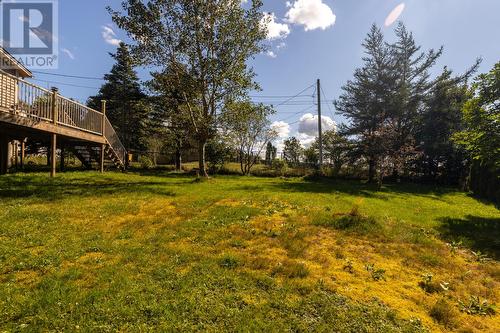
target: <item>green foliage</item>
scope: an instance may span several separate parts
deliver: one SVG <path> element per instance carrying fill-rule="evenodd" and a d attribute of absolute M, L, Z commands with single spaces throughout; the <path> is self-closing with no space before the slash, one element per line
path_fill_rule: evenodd
<path fill-rule="evenodd" d="M 284 149 L 283 151 L 284 159 L 289 165 L 293 166 L 297 166 L 300 162 L 303 153 L 303 149 L 298 139 L 294 137 L 285 140 L 284 143 Z"/>
<path fill-rule="evenodd" d="M 488 302 L 488 300 L 482 299 L 478 296 L 470 296 L 469 301 L 465 302 L 459 300 L 459 307 L 461 311 L 466 313 L 470 315 L 479 315 L 483 316 L 490 315 L 495 315 L 497 310 L 496 311 L 496 306 Z"/>
<path fill-rule="evenodd" d="M 479 160 L 486 164 L 500 168 L 500 65 L 499 61 L 489 73 L 480 75 L 473 86 L 473 91 L 474 97 L 465 103 L 463 110 L 463 120 L 465 125 L 465 129 L 454 136 L 454 140 L 465 148 L 471 154 L 473 159 Z"/>
<path fill-rule="evenodd" d="M 206 147 L 206 155 L 209 168 L 209 173 L 216 174 L 222 171 L 226 163 L 229 162 L 232 154 L 232 150 L 222 138 L 216 137 L 209 141 Z"/>

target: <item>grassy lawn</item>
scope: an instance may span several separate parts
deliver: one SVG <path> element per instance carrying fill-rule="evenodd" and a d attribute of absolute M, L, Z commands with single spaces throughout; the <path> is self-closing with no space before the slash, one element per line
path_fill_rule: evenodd
<path fill-rule="evenodd" d="M 493 206 L 456 191 L 416 185 L 390 185 L 380 191 L 358 182 L 226 176 L 200 182 L 186 176 L 164 173 L 106 174 L 71 172 L 50 180 L 46 174 L 0 176 L 0 331 L 92 331 L 96 332 L 121 331 L 267 331 L 411 332 L 430 331 L 499 332 L 500 317 L 489 304 L 500 304 L 500 211 Z M 470 296 L 489 301 L 488 305 L 471 301 Z"/>

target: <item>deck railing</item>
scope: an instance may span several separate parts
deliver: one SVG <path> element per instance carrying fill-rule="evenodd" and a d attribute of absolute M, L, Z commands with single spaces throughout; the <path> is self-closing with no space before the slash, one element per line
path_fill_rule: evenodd
<path fill-rule="evenodd" d="M 57 108 L 58 124 L 74 128 L 95 134 L 102 134 L 102 122 L 103 114 L 77 102 L 59 95 L 57 95 L 56 102 Z"/>
<path fill-rule="evenodd" d="M 98 135 L 103 135 L 107 142 L 113 149 L 122 162 L 124 164 L 126 154 L 126 150 L 120 140 L 108 118 L 102 113 L 86 106 L 78 102 L 64 97 L 58 94 L 56 90 L 52 91 L 43 88 L 24 80 L 0 71 L 0 111 L 12 113 L 17 115 L 39 121 L 46 121 L 59 125 Z"/>

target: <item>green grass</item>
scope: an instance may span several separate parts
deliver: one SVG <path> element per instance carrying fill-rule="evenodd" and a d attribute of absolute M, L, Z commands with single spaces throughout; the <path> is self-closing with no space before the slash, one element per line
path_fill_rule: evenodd
<path fill-rule="evenodd" d="M 324 331 L 357 332 L 411 332 L 445 330 L 450 326 L 474 329 L 478 327 L 493 329 L 498 322 L 498 314 L 470 320 L 470 315 L 452 310 L 446 312 L 458 317 L 437 320 L 434 306 L 443 293 L 427 293 L 418 285 L 423 272 L 433 273 L 436 281 L 448 281 L 453 289 L 445 293 L 452 307 L 473 295 L 487 299 L 492 303 L 499 302 L 500 278 L 499 256 L 500 216 L 498 209 L 455 190 L 416 185 L 389 185 L 378 191 L 372 186 L 352 181 L 286 179 L 225 176 L 201 182 L 187 176 L 153 171 L 132 174 L 80 172 L 61 174 L 51 181 L 46 174 L 17 174 L 0 177 L 0 331 L 165 331 Z M 385 272 L 384 278 L 376 281 L 364 267 L 370 264 Z M 485 252 L 493 260 L 477 262 L 469 250 Z M 458 251 L 451 251 L 445 242 L 462 241 Z M 343 269 L 346 260 L 352 261 L 352 273 Z"/>

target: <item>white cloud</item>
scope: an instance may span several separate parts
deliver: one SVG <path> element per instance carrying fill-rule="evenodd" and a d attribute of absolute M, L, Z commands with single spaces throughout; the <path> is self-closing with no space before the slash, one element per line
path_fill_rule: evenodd
<path fill-rule="evenodd" d="M 62 48 L 61 51 L 67 55 L 71 60 L 74 60 L 75 58 L 74 54 L 69 50 L 65 48 Z"/>
<path fill-rule="evenodd" d="M 277 54 L 273 51 L 269 50 L 271 51 L 267 51 L 266 54 L 268 56 L 272 58 L 276 58 L 277 56 Z"/>
<path fill-rule="evenodd" d="M 311 136 L 303 133 L 299 133 L 297 137 L 297 138 L 301 144 L 304 148 L 308 148 L 315 142 L 316 138 L 316 136 Z"/>
<path fill-rule="evenodd" d="M 318 117 L 310 113 L 307 113 L 300 118 L 298 130 L 299 133 L 314 137 L 318 135 Z M 326 116 L 322 116 L 322 131 L 336 130 L 337 125 L 330 117 Z"/>
<path fill-rule="evenodd" d="M 282 39 L 287 37 L 290 33 L 290 29 L 288 25 L 283 23 L 278 23 L 276 17 L 274 13 L 264 13 L 261 23 L 264 25 L 267 31 L 267 39 L 271 40 L 278 39 Z"/>
<path fill-rule="evenodd" d="M 112 28 L 108 26 L 102 26 L 102 36 L 105 42 L 111 45 L 117 46 L 122 42 L 121 40 L 116 38 L 116 34 Z"/>
<path fill-rule="evenodd" d="M 405 3 L 401 3 L 393 9 L 386 19 L 385 22 L 385 26 L 388 27 L 395 23 L 396 22 L 403 12 L 405 8 Z"/>
<path fill-rule="evenodd" d="M 306 31 L 318 29 L 324 30 L 329 27 L 335 24 L 336 16 L 333 12 L 332 9 L 321 0 L 295 0 L 293 3 L 287 2 L 288 11 L 286 14 L 286 18 L 289 23 L 299 24 L 304 26 Z"/>
<path fill-rule="evenodd" d="M 281 121 L 276 121 L 271 124 L 271 128 L 276 132 L 279 138 L 286 138 L 289 136 L 290 130 L 290 126 L 287 122 Z"/>

